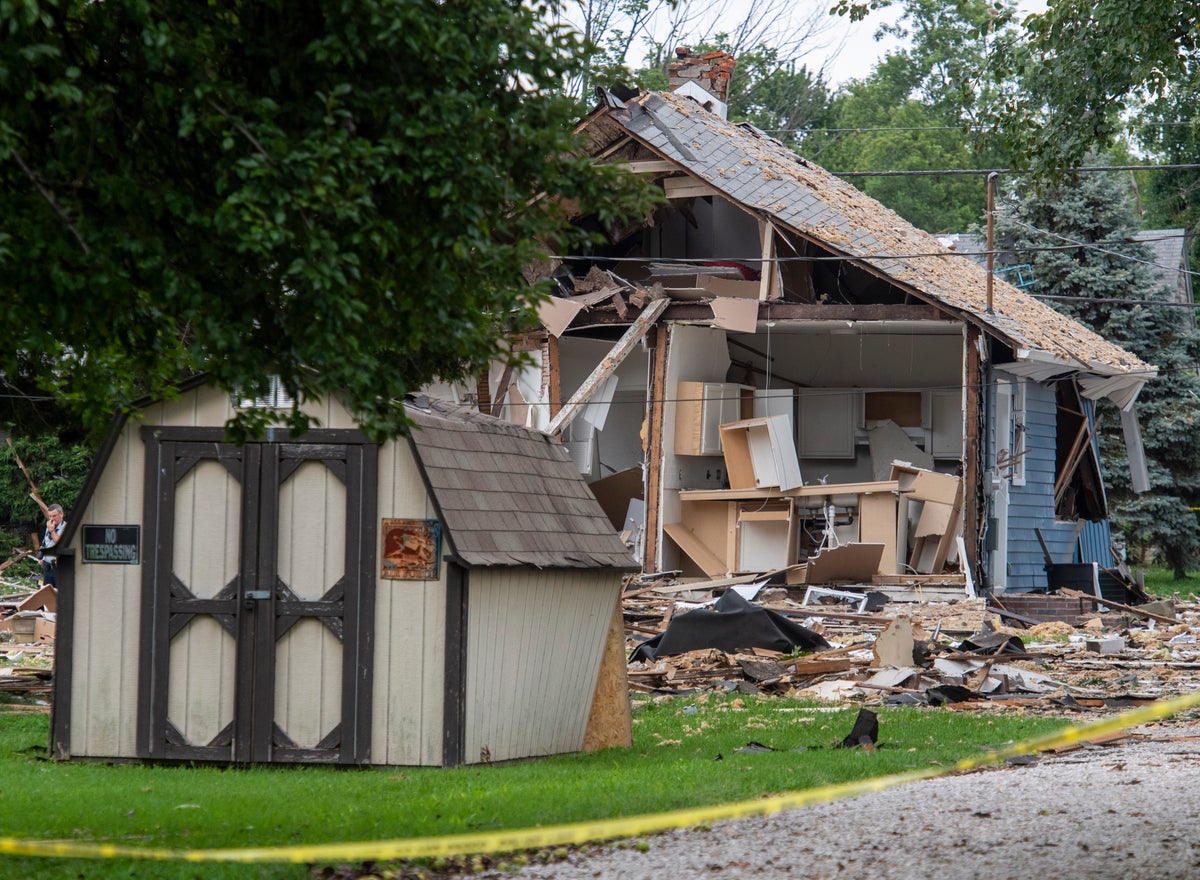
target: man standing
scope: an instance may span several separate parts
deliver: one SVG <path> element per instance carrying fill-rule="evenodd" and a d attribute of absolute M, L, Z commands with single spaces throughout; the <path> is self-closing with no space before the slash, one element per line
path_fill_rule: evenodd
<path fill-rule="evenodd" d="M 64 511 L 60 504 L 52 504 L 47 509 L 47 522 L 40 546 L 41 551 L 42 579 L 43 583 L 56 588 L 56 557 L 52 552 L 58 542 L 65 527 Z"/>

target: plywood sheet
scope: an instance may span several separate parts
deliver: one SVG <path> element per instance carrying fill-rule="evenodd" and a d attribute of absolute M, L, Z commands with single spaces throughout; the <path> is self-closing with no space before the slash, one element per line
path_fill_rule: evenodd
<path fill-rule="evenodd" d="M 552 297 L 551 299 L 543 301 L 538 304 L 538 314 L 540 322 L 555 337 L 559 337 L 564 332 L 584 306 L 580 303 L 557 297 Z"/>
<path fill-rule="evenodd" d="M 894 574 L 899 573 L 897 569 L 897 523 L 898 499 L 893 493 L 873 493 L 861 495 L 859 503 L 859 538 L 864 543 L 882 543 L 883 549 L 878 568 L 877 574 Z"/>
<path fill-rule="evenodd" d="M 807 560 L 806 583 L 819 584 L 828 582 L 855 580 L 869 582 L 879 567 L 884 547 L 882 543 L 857 543 L 824 550 Z"/>
<path fill-rule="evenodd" d="M 713 325 L 722 329 L 742 333 L 756 333 L 758 313 L 758 299 L 741 299 L 730 297 L 717 297 L 710 304 L 714 316 Z M 753 284 L 756 289 L 758 284 Z"/>
<path fill-rule="evenodd" d="M 631 500 L 643 498 L 643 475 L 640 466 L 621 471 L 588 484 L 591 490 L 615 529 L 621 530 L 625 523 L 625 516 Z"/>
<path fill-rule="evenodd" d="M 624 621 L 620 601 L 614 603 L 614 607 L 584 738 L 583 751 L 590 751 L 611 747 L 632 747 L 632 722 L 626 659 Z"/>

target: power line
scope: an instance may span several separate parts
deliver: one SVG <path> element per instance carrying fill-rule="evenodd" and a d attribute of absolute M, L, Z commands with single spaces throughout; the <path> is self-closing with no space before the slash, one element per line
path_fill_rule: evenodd
<path fill-rule="evenodd" d="M 1010 216 L 1005 218 L 1008 221 L 1031 230 L 1039 234 L 1046 235 L 1069 243 L 1077 247 L 1092 250 L 1112 256 L 1164 270 L 1169 269 L 1152 261 L 1111 250 L 1092 243 L 1079 242 L 1061 234 L 1042 229 Z M 1191 276 L 1198 276 L 1200 273 L 1187 269 L 1176 269 L 1177 272 Z"/>
<path fill-rule="evenodd" d="M 1182 308 L 1194 309 L 1200 307 L 1200 304 L 1193 302 L 1183 302 L 1168 300 L 1146 299 L 1127 299 L 1116 297 L 1093 297 L 1073 295 L 1029 294 L 1033 299 L 1098 304 L 1111 304 L 1134 305 Z"/>
<path fill-rule="evenodd" d="M 761 129 L 769 134 L 802 134 L 825 133 L 833 134 L 850 133 L 868 133 L 942 131 L 957 131 L 964 132 L 979 129 L 979 126 L 943 125 L 941 126 L 882 127 L 803 128 Z M 1185 121 L 1140 122 L 1136 127 L 1154 127 L 1193 126 L 1192 122 Z"/>
<path fill-rule="evenodd" d="M 717 264 L 734 262 L 761 264 L 839 262 L 849 260 L 865 261 L 880 260 L 902 260 L 939 257 L 986 257 L 988 250 L 950 250 L 895 254 L 800 255 L 763 258 L 759 256 L 750 257 L 745 255 L 697 257 L 624 257 L 589 254 L 564 254 L 552 255 L 548 258 L 566 261 L 592 261 L 614 263 L 651 263 L 702 268 L 721 268 Z M 1086 243 L 1074 242 L 1066 245 L 1047 245 L 1016 248 L 993 249 L 992 253 L 1027 253 L 1069 251 L 1092 247 Z M 1178 236 L 1165 236 L 1148 240 L 1186 239 L 1187 234 Z M 1126 239 L 1115 243 L 1136 244 L 1147 240 Z M 1154 263 L 1148 264 L 1171 271 L 1176 270 Z"/>
<path fill-rule="evenodd" d="M 830 174 L 840 177 L 912 177 L 952 175 L 987 175 L 992 173 L 1014 175 L 1028 175 L 1036 172 L 1028 169 L 1005 168 L 1007 169 L 937 169 L 874 171 L 829 171 Z M 1099 166 L 1082 166 L 1075 168 L 1054 170 L 1065 173 L 1087 173 L 1131 171 L 1196 170 L 1200 170 L 1200 164 L 1195 163 L 1179 164 L 1127 165 Z"/>

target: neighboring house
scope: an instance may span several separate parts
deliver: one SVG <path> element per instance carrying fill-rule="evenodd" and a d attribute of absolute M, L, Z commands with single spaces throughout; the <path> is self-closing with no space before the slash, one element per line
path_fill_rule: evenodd
<path fill-rule="evenodd" d="M 1169 291 L 1169 300 L 1184 306 L 1195 306 L 1189 259 L 1191 235 L 1185 228 L 1143 230 L 1133 233 L 1132 240 L 1140 243 L 1149 251 L 1145 264 L 1152 283 Z M 1018 287 L 1028 286 L 1034 280 L 1031 265 L 1018 263 L 1012 251 L 1003 250 L 998 244 L 994 259 L 994 270 L 998 276 Z M 981 266 L 986 265 L 986 239 L 967 233 L 938 234 L 938 241 L 953 251 L 968 257 Z M 1178 317 L 1190 327 L 1196 327 L 1195 309 L 1186 307 L 1174 310 Z"/>
<path fill-rule="evenodd" d="M 1133 233 L 1132 240 L 1142 243 L 1149 252 L 1145 260 L 1151 283 L 1168 291 L 1170 301 L 1189 306 L 1194 305 L 1189 259 L 1190 235 L 1185 228 L 1144 230 Z M 1114 554 L 1110 549 L 1112 540 L 1108 519 L 1090 519 L 1081 527 L 1071 560 L 1059 559 L 1055 561 L 1096 562 L 1103 567 L 1113 566 Z M 1030 287 L 1037 281 L 1031 264 L 1019 262 L 1014 253 L 999 246 L 992 261 L 996 276 L 1019 287 Z M 937 235 L 939 242 L 982 267 L 986 265 L 987 244 L 985 238 L 967 232 Z M 1099 457 L 1098 438 L 1095 431 L 1095 408 L 1091 401 L 1082 400 L 1080 410 L 1087 418 L 1086 427 L 1092 437 L 1092 447 L 1089 457 Z M 1195 308 L 1181 307 L 1172 310 L 1174 317 L 1189 328 L 1196 328 Z M 1127 432 L 1137 430 L 1132 414 L 1124 415 Z M 1103 482 L 1097 467 L 1095 478 L 1102 488 Z"/>
<path fill-rule="evenodd" d="M 1145 245 L 1151 253 L 1149 269 L 1155 282 L 1171 291 L 1171 300 L 1180 304 L 1195 305 L 1189 259 L 1191 235 L 1184 227 L 1175 229 L 1145 230 L 1133 234 L 1133 239 Z M 1196 327 L 1195 309 L 1191 308 L 1182 308 L 1174 310 L 1191 329 Z"/>
<path fill-rule="evenodd" d="M 480 408 L 563 436 L 611 517 L 637 545 L 645 572 L 678 571 L 693 576 L 786 566 L 823 531 L 884 546 L 879 573 L 934 569 L 919 560 L 921 522 L 896 535 L 908 491 L 895 500 L 894 459 L 962 479 L 963 497 L 939 507 L 944 520 L 958 518 L 970 572 L 985 586 L 1022 592 L 1046 586 L 1045 556 L 1071 561 L 1083 523 L 1106 518 L 1103 484 L 1085 416 L 1093 400 L 1106 396 L 1121 408 L 1135 440 L 1134 400 L 1157 369 L 954 253 L 882 205 L 751 126 L 731 124 L 721 117 L 723 56 L 682 57 L 675 93 L 641 93 L 622 100 L 610 93 L 580 127 L 597 162 L 621 163 L 660 186 L 667 202 L 650 217 L 608 231 L 609 241 L 590 256 L 560 255 L 544 268 L 560 292 L 542 311 L 547 333 L 518 341 L 536 366 L 492 374 L 478 387 Z M 770 447 L 784 452 L 767 483 L 728 473 L 719 425 L 751 417 L 771 421 Z M 737 435 L 738 449 L 762 452 L 758 421 Z M 770 416 L 786 416 L 784 433 Z"/>
<path fill-rule="evenodd" d="M 289 406 L 286 400 L 242 401 L 193 381 L 173 401 L 149 403 L 116 425 L 90 476 L 61 541 L 52 751 L 60 758 L 408 765 L 448 765 L 576 751 L 586 743 L 628 744 L 628 709 L 619 603 L 622 575 L 637 568 L 560 443 L 537 431 L 428 400 L 411 400 L 405 407 L 416 428 L 409 437 L 376 445 L 358 431 L 348 412 L 332 397 L 303 406 L 322 427 L 295 438 L 280 430 L 239 447 L 224 441 L 224 424 L 241 406 Z M 594 700 L 610 717 L 592 715 Z"/>

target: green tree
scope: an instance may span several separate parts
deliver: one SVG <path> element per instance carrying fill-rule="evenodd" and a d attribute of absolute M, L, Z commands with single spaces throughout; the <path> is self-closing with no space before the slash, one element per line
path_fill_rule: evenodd
<path fill-rule="evenodd" d="M 815 140 L 804 145 L 804 151 L 826 167 L 838 171 L 935 171 L 945 169 L 986 168 L 1003 164 L 999 156 L 977 149 L 965 132 L 976 124 L 975 108 L 986 85 L 974 73 L 1000 37 L 1009 20 L 1011 5 L 977 0 L 903 0 L 901 16 L 895 24 L 881 27 L 877 36 L 892 35 L 908 41 L 906 48 L 889 53 L 865 79 L 850 84 L 833 100 L 831 134 L 824 144 Z M 916 225 L 932 232 L 964 230 L 979 220 L 986 201 L 986 174 L 973 176 L 943 175 L 852 178 L 853 183 Z"/>
<path fill-rule="evenodd" d="M 562 86 L 584 63 L 585 46 L 571 30 L 548 21 L 554 6 L 507 0 L 321 0 L 197 3 L 190 0 L 55 0 L 0 2 L 0 327 L 0 378 L 13 394 L 45 393 L 72 404 L 95 424 L 144 395 L 168 396 L 178 379 L 202 371 L 222 388 L 260 394 L 273 374 L 299 400 L 336 392 L 373 437 L 403 429 L 396 401 L 432 379 L 462 377 L 499 352 L 501 332 L 530 326 L 541 289 L 526 285 L 520 271 L 547 250 L 559 253 L 584 244 L 567 222 L 574 211 L 593 213 L 602 227 L 630 209 L 640 215 L 649 196 L 641 181 L 589 162 L 570 131 L 576 108 Z M 236 437 L 261 428 L 264 411 L 256 409 L 229 426 Z M 296 409 L 287 422 L 300 431 L 309 424 Z"/>
<path fill-rule="evenodd" d="M 1145 96 L 1154 101 L 1168 94 L 1171 84 L 1189 82 L 1189 72 L 1200 60 L 1200 8 L 1191 0 L 1065 0 L 1050 4 L 1045 12 L 1025 17 L 1022 30 L 1005 39 L 981 68 L 996 86 L 995 99 L 985 108 L 980 135 L 997 142 L 1024 164 L 1045 175 L 1078 166 L 1090 150 L 1110 146 L 1125 126 L 1124 117 Z"/>
<path fill-rule="evenodd" d="M 827 138 L 813 138 L 802 144 L 801 151 L 831 170 L 843 172 L 868 171 L 916 172 L 976 167 L 977 161 L 961 130 L 920 100 L 908 98 L 894 104 L 887 103 L 891 83 L 874 77 L 852 84 L 834 99 L 830 115 L 833 130 Z M 982 176 L 941 174 L 850 177 L 850 182 L 915 225 L 930 232 L 962 231 L 978 223 L 986 203 L 986 178 Z"/>
<path fill-rule="evenodd" d="M 987 53 L 968 61 L 964 78 L 978 83 L 975 135 L 979 145 L 1011 157 L 1015 165 L 1032 168 L 1039 176 L 1059 176 L 1078 165 L 1093 150 L 1111 147 L 1125 127 L 1125 117 L 1144 99 L 1156 100 L 1167 94 L 1172 84 L 1186 83 L 1200 58 L 1200 8 L 1191 0 L 1056 0 L 1042 13 L 1026 15 L 1015 29 L 1005 26 L 1015 18 L 1013 6 L 1006 2 L 993 3 L 995 40 Z M 873 11 L 893 5 L 897 0 L 835 0 L 833 11 L 859 21 Z"/>
<path fill-rule="evenodd" d="M 1200 384 L 1194 366 L 1200 356 L 1200 336 L 1180 319 L 1179 310 L 1155 303 L 1169 299 L 1169 290 L 1157 286 L 1147 264 L 1151 256 L 1145 246 L 1127 241 L 1137 226 L 1124 178 L 1114 174 L 1086 174 L 1073 181 L 1036 190 L 1026 177 L 1017 184 L 1018 205 L 997 217 L 998 236 L 1015 251 L 1018 262 L 1032 264 L 1034 279 L 1032 294 L 1080 297 L 1078 301 L 1050 301 L 1052 305 L 1160 369 L 1160 375 L 1145 386 L 1136 402 L 1152 489 L 1140 496 L 1132 491 L 1119 416 L 1106 401 L 1100 401 L 1101 445 L 1112 521 L 1134 550 L 1156 549 L 1179 578 L 1200 560 L 1200 524 L 1191 508 L 1200 504 Z M 1051 250 L 1035 250 L 1050 247 L 1059 248 L 1074 243 L 1080 247 Z M 1130 300 L 1112 304 L 1104 299 Z"/>
<path fill-rule="evenodd" d="M 89 472 L 93 448 L 87 444 L 62 441 L 55 433 L 17 438 L 10 447 L 7 443 L 0 444 L 0 562 L 6 561 L 16 550 L 30 547 L 30 534 L 38 532 L 44 523 L 39 508 L 30 495 L 31 488 L 17 461 L 18 456 L 38 489 L 39 494 L 46 504 L 60 504 L 69 513 L 77 498 Z M 37 565 L 31 562 L 18 564 L 5 572 L 7 577 L 37 571 Z"/>
<path fill-rule="evenodd" d="M 804 129 L 827 124 L 830 97 L 829 90 L 820 73 L 811 71 L 806 65 L 781 61 L 777 50 L 765 45 L 753 51 L 742 53 L 737 59 L 737 66 L 731 79 L 728 101 L 730 119 L 737 122 L 747 122 L 794 146 L 802 139 Z"/>
<path fill-rule="evenodd" d="M 1163 95 L 1148 104 L 1137 116 L 1137 139 L 1144 152 L 1160 164 L 1178 166 L 1195 164 L 1200 157 L 1200 116 L 1196 113 L 1200 102 L 1200 65 L 1195 65 L 1184 80 L 1173 82 Z M 1168 227 L 1182 227 L 1194 233 L 1200 230 L 1200 169 L 1175 167 L 1143 173 L 1146 182 L 1143 191 L 1145 198 L 1146 224 L 1153 228 Z M 1192 266 L 1200 265 L 1200 236 L 1192 240 Z"/>

